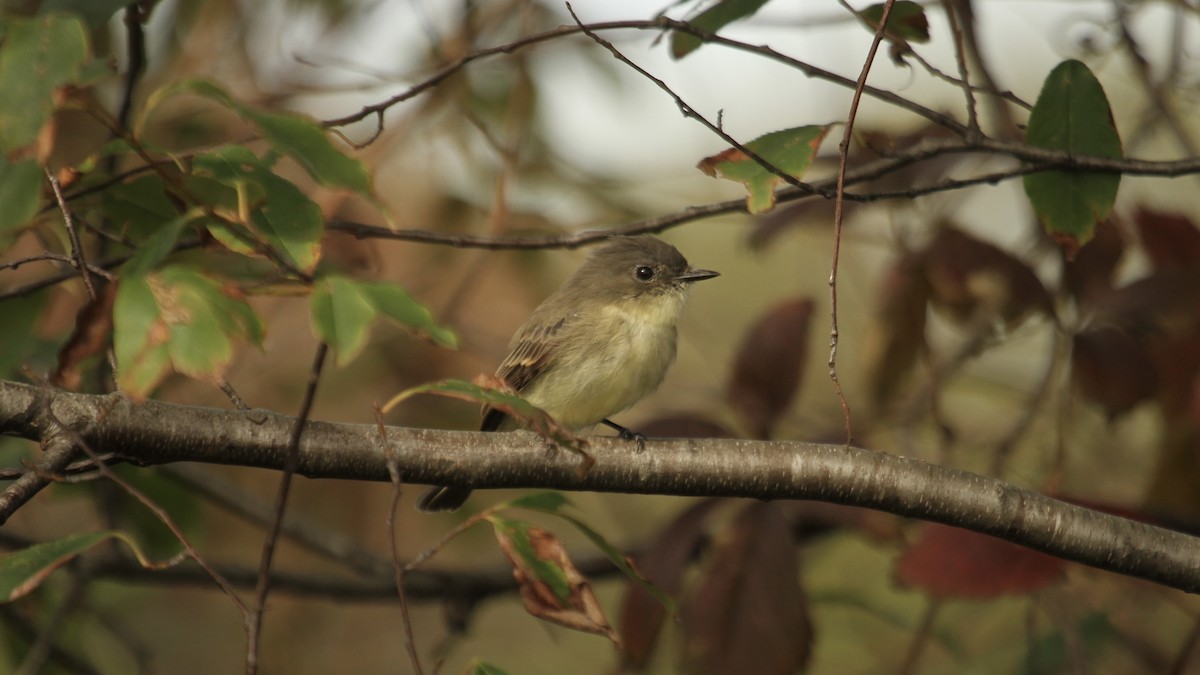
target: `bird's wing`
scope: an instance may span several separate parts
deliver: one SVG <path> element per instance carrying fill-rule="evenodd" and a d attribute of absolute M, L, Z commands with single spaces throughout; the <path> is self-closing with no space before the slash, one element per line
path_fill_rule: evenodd
<path fill-rule="evenodd" d="M 502 363 L 496 374 L 518 393 L 522 393 L 530 383 L 549 368 L 557 352 L 556 347 L 563 336 L 563 328 L 567 322 L 567 317 L 560 317 L 557 321 L 545 322 L 531 320 L 518 332 L 510 353 Z M 488 407 L 484 407 L 481 427 L 482 431 L 494 431 L 500 427 L 506 416 L 504 412 Z"/>

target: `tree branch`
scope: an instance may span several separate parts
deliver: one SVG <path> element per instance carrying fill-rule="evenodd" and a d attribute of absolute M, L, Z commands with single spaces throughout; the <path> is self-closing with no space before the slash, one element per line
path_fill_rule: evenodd
<path fill-rule="evenodd" d="M 653 440 L 644 453 L 615 438 L 593 437 L 589 449 L 597 464 L 581 479 L 575 455 L 564 452 L 547 458 L 541 438 L 522 433 L 488 433 L 388 427 L 389 454 L 406 481 L 490 488 L 537 487 L 570 490 L 769 499 L 811 499 L 867 508 L 967 528 L 1080 563 L 1191 592 L 1200 592 L 1200 538 L 1087 509 L 980 475 L 865 449 L 802 442 L 711 439 Z M 233 411 L 151 402 L 136 404 L 118 395 L 99 396 L 54 392 L 19 383 L 0 381 L 0 433 L 37 440 L 47 426 L 41 397 L 50 396 L 54 417 L 79 430 L 90 445 L 141 465 L 189 461 L 282 469 L 294 418 L 267 411 Z M 390 481 L 377 425 L 309 422 L 300 445 L 296 473 L 312 478 Z"/>

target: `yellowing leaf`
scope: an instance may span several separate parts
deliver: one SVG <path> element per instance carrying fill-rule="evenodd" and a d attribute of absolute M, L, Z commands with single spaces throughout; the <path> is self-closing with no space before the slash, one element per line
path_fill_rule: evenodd
<path fill-rule="evenodd" d="M 486 518 L 492 525 L 501 549 L 510 560 L 525 608 L 533 616 L 576 630 L 605 636 L 618 643 L 617 633 L 610 626 L 588 581 L 574 565 L 561 541 L 552 533 L 524 522 L 506 519 L 493 515 Z"/>
<path fill-rule="evenodd" d="M 0 152 L 5 154 L 33 143 L 55 108 L 54 97 L 59 88 L 74 82 L 88 53 L 87 40 L 83 24 L 73 15 L 51 14 L 30 19 L 6 18 L 0 25 L 0 133 Z"/>
<path fill-rule="evenodd" d="M 769 164 L 795 179 L 800 179 L 809 168 L 820 144 L 832 125 L 809 125 L 769 133 L 747 143 L 745 147 Z M 709 175 L 743 183 L 748 189 L 747 208 L 750 213 L 757 214 L 769 211 L 775 206 L 775 188 L 784 180 L 759 164 L 755 159 L 735 148 L 732 148 L 702 160 L 698 165 L 699 169 Z"/>

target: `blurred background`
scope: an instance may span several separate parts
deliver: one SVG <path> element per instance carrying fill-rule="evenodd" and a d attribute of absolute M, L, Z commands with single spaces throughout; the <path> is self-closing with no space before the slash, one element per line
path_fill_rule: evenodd
<path fill-rule="evenodd" d="M 1195 179 L 1124 176 L 1114 214 L 1070 264 L 1041 232 L 1018 180 L 848 205 L 838 275 L 839 373 L 857 445 L 988 473 L 1014 483 L 1182 527 L 1198 517 L 1196 419 L 1200 416 Z M 745 196 L 741 185 L 711 178 L 695 168 L 705 158 L 728 147 L 715 134 L 682 115 L 673 98 L 581 34 L 481 58 L 382 115 L 337 129 L 372 172 L 378 203 L 314 185 L 308 193 L 327 217 L 414 230 L 497 235 L 606 229 Z M 1173 591 L 1076 567 L 1052 566 L 1006 585 L 999 570 L 956 572 L 903 561 L 974 546 L 878 514 L 779 504 L 803 609 L 787 648 L 804 652 L 777 673 L 1200 672 L 1200 659 L 1189 656 L 1200 623 L 1200 604 Z M 265 147 L 237 117 L 193 96 L 146 104 L 162 88 L 195 76 L 216 81 L 236 99 L 264 108 L 336 119 L 398 94 L 466 55 L 573 23 L 564 3 L 517 0 L 233 0 L 140 3 L 149 11 L 133 123 L 144 140 L 165 153 L 238 142 L 259 152 Z M 616 420 L 634 429 L 684 436 L 699 429 L 736 436 L 843 442 L 845 421 L 828 375 L 833 202 L 811 198 L 753 217 L 739 212 L 684 223 L 660 233 L 695 264 L 723 276 L 695 288 L 681 326 L 679 358 L 661 389 Z M 1066 58 L 1082 59 L 1104 84 L 1127 156 L 1164 161 L 1195 155 L 1198 49 L 1196 3 L 987 0 L 959 4 L 972 10 L 980 54 L 989 78 L 1014 98 L 1032 105 L 1049 70 Z M 460 350 L 448 350 L 380 324 L 365 352 L 321 381 L 313 418 L 340 422 L 372 422 L 372 407 L 411 385 L 493 372 L 513 330 L 584 259 L 587 250 L 484 251 L 327 233 L 322 261 L 361 278 L 398 281 L 460 336 Z M 93 672 L 53 663 L 46 672 L 234 673 L 243 667 L 245 635 L 229 600 L 211 586 L 95 576 L 59 643 L 85 658 Z M 742 142 L 788 126 L 845 122 L 851 89 L 802 74 L 787 64 L 709 44 L 680 60 L 657 30 L 605 30 L 602 35 L 686 102 Z M 515 592 L 501 593 L 473 605 L 414 599 L 411 624 L 426 672 L 462 673 L 474 657 L 522 673 L 615 673 L 623 657 L 603 638 L 557 628 L 525 614 Z M 395 593 L 300 592 L 284 584 L 272 594 L 263 633 L 264 670 L 289 673 L 411 672 Z M 730 25 L 720 35 L 776 51 L 854 80 L 873 32 L 837 2 L 768 3 L 754 17 Z M 252 406 L 292 414 L 299 408 L 315 340 L 305 298 L 258 295 L 251 300 L 268 327 L 263 349 L 240 349 L 225 375 L 232 386 Z M 163 556 L 173 550 L 170 539 L 127 496 L 109 485 L 56 485 L 14 516 L 3 533 L 40 541 L 91 528 L 133 530 Z M 162 471 L 126 471 L 181 521 L 209 561 L 253 571 L 263 531 Z M 386 562 L 391 486 L 298 479 L 288 514 L 349 538 Z M 684 531 L 675 518 L 701 501 L 634 495 L 570 494 L 584 520 L 632 553 Z M 736 534 L 741 502 L 714 505 L 703 526 L 681 538 L 699 551 L 674 571 L 695 612 L 725 612 L 732 626 L 771 621 L 773 608 L 696 609 L 722 542 Z M 852 166 L 946 133 L 896 106 L 864 98 L 850 151 Z M 910 57 L 895 63 L 883 49 L 869 84 L 960 120 L 966 119 L 962 90 Z M 869 193 L 935 184 L 1015 168 L 1014 160 L 986 153 L 939 157 L 851 189 Z M 428 517 L 409 508 L 419 489 L 406 489 L 395 521 L 399 559 L 407 560 L 433 544 L 472 511 L 522 492 L 477 492 L 463 513 Z M 2 671 L 29 648 L 21 623 L 36 630 L 90 573 L 86 560 L 8 613 Z M 37 372 L 49 368 L 85 297 L 78 281 L 60 285 L 37 319 L 37 341 L 20 359 Z M 389 424 L 467 430 L 478 425 L 476 405 L 435 397 L 412 398 L 391 415 Z M 507 575 L 493 536 L 481 525 L 448 544 L 428 566 Z M 570 4 L 584 23 L 691 17 L 696 5 L 580 0 Z M 106 131 L 82 112 L 61 112 L 53 162 L 63 167 L 83 161 L 107 139 Z M 648 672 L 702 672 L 687 656 L 699 634 L 670 621 L 641 658 Z M 337 581 L 357 578 L 348 568 L 284 539 L 276 569 L 304 577 Z M 956 76 L 954 38 L 940 3 L 926 4 L 930 41 L 912 46 L 937 71 Z M 269 504 L 279 477 L 270 471 L 199 467 L 207 475 Z M 176 376 L 155 397 L 191 405 L 230 407 L 222 391 L 211 384 Z M 122 11 L 89 35 L 96 55 L 113 60 L 119 74 L 130 66 Z M 980 95 L 984 131 L 1018 138 L 1029 109 Z M 611 621 L 620 615 L 627 584 L 608 571 L 594 581 Z M 842 126 L 832 127 L 806 180 L 834 175 Z M 577 560 L 594 560 L 598 554 L 586 539 L 560 521 L 534 518 L 565 540 Z M 743 396 L 766 388 L 753 374 L 774 364 L 791 387 L 765 394 L 767 413 Z M 44 248 L 38 236 L 17 237 L 0 255 L 9 261 Z M 95 86 L 99 101 L 116 108 L 124 82 L 120 76 Z M 0 440 L 7 466 L 36 451 L 28 443 Z M 0 271 L 0 289 L 38 278 L 28 269 Z M 914 566 L 934 576 L 963 577 L 963 586 L 934 589 Z M 1109 320 L 1143 321 L 1118 336 L 1099 330 Z M 38 10 L 38 2 L 4 1 L 6 14 Z M 1005 299 L 991 306 L 979 286 L 1000 286 Z M 304 172 L 283 161 L 280 174 L 306 185 Z M 765 572 L 744 560 L 743 573 L 761 580 Z"/>

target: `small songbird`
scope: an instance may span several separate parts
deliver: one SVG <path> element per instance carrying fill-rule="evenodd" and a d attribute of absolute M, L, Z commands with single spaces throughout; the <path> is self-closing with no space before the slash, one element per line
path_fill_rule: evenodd
<path fill-rule="evenodd" d="M 676 353 L 677 325 L 692 282 L 717 277 L 717 272 L 691 268 L 682 254 L 671 245 L 650 236 L 616 237 L 597 249 L 572 277 L 536 308 L 510 341 L 510 352 L 496 374 L 531 404 L 543 409 L 565 427 L 579 432 L 602 422 L 621 431 L 624 437 L 636 436 L 606 418 L 630 407 L 660 386 Z M 418 500 L 417 509 L 424 512 L 453 511 L 463 504 L 471 492 L 470 487 L 433 487 Z M 516 422 L 499 410 L 484 408 L 481 429 L 487 431 L 515 429 Z"/>

